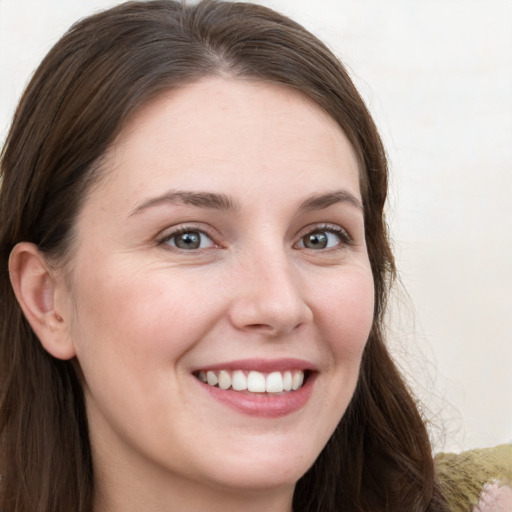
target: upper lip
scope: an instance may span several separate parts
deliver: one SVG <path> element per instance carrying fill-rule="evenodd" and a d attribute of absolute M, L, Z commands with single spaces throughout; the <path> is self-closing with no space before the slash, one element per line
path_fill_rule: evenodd
<path fill-rule="evenodd" d="M 233 370 L 242 370 L 249 371 L 254 370 L 264 373 L 268 373 L 276 371 L 297 370 L 306 370 L 315 371 L 316 369 L 315 365 L 309 361 L 296 358 L 282 358 L 278 359 L 244 359 L 212 364 L 195 368 L 193 371 L 197 371 L 201 370 L 206 371 Z"/>

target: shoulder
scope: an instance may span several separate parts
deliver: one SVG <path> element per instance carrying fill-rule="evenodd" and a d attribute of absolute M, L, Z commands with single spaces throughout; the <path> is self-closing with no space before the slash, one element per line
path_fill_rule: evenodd
<path fill-rule="evenodd" d="M 443 493 L 449 505 L 450 512 L 465 512 L 471 510 L 475 512 L 512 512 L 512 445 L 507 444 L 495 447 L 468 451 L 459 454 L 447 453 L 441 453 L 436 456 L 436 464 L 439 482 Z"/>

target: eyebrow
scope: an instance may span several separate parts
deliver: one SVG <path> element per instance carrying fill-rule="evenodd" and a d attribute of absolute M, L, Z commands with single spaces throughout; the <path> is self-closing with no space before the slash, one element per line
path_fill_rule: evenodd
<path fill-rule="evenodd" d="M 164 204 L 177 204 L 194 206 L 201 208 L 228 211 L 239 211 L 240 207 L 238 203 L 228 195 L 220 193 L 204 192 L 178 191 L 172 191 L 159 196 L 145 201 L 133 209 L 129 215 L 130 217 L 140 213 L 150 208 Z M 332 205 L 339 203 L 346 203 L 362 211 L 363 207 L 359 199 L 349 192 L 344 190 L 336 191 L 315 195 L 302 202 L 299 207 L 299 211 L 305 212 L 325 209 Z"/>
<path fill-rule="evenodd" d="M 338 203 L 345 203 L 351 205 L 359 210 L 363 211 L 363 206 L 360 200 L 355 196 L 349 192 L 344 190 L 337 190 L 339 191 L 327 192 L 329 193 L 315 195 L 309 198 L 302 203 L 299 208 L 299 211 L 310 211 L 321 210 Z"/>
<path fill-rule="evenodd" d="M 233 211 L 239 210 L 239 205 L 232 198 L 225 194 L 220 193 L 181 191 L 173 191 L 145 201 L 132 210 L 129 216 L 138 214 L 150 208 L 164 204 L 173 204 L 188 205 L 202 208 L 218 210 Z"/>

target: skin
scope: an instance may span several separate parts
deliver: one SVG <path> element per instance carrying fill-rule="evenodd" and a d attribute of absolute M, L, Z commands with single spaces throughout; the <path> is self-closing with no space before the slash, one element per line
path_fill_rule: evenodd
<path fill-rule="evenodd" d="M 139 111 L 125 127 L 107 155 L 103 176 L 89 193 L 76 224 L 76 241 L 66 273 L 46 267 L 38 251 L 28 244 L 18 246 L 12 259 L 13 283 L 27 315 L 46 349 L 59 358 L 77 357 L 82 368 L 97 489 L 95 511 L 138 512 L 259 510 L 289 512 L 295 483 L 313 463 L 340 420 L 354 392 L 363 351 L 373 320 L 373 281 L 365 243 L 357 162 L 350 144 L 340 128 L 320 107 L 295 91 L 279 86 L 247 81 L 210 78 L 163 95 Z M 248 416 L 213 399 L 191 372 L 212 364 L 251 358 L 270 360 L 293 357 L 306 360 L 316 369 L 310 400 L 296 412 L 275 418 Z M 228 195 L 232 209 L 161 200 L 162 196 L 176 190 Z M 173 233 L 180 228 L 202 235 L 200 249 L 178 249 Z M 300 208 L 308 198 L 343 191 L 334 203 Z M 308 234 L 317 231 L 328 238 L 328 248 L 305 247 Z"/>

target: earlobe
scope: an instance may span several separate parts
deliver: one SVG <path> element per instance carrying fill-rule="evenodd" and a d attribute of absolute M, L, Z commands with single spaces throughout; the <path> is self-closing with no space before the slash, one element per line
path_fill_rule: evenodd
<path fill-rule="evenodd" d="M 61 359 L 69 359 L 75 356 L 74 346 L 69 331 L 69 321 L 66 321 L 66 316 L 55 300 L 58 283 L 49 267 L 45 256 L 34 243 L 22 242 L 15 246 L 11 253 L 9 261 L 9 270 L 11 282 L 18 301 L 27 320 L 43 346 L 52 356 Z"/>

